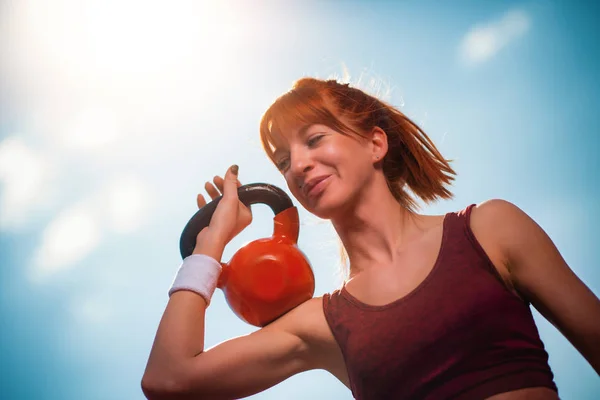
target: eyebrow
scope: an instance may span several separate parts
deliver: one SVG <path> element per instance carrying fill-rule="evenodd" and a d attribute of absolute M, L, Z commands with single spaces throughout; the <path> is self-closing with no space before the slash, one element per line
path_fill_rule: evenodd
<path fill-rule="evenodd" d="M 298 134 L 300 136 L 305 136 L 308 130 L 315 125 L 318 125 L 316 124 L 308 124 L 299 129 Z"/>
<path fill-rule="evenodd" d="M 297 135 L 300 137 L 304 137 L 309 129 L 317 125 L 322 125 L 317 123 L 311 123 L 313 124 L 309 124 L 305 125 L 298 130 Z M 275 157 L 280 153 L 284 151 L 280 149 L 282 148 L 277 148 L 273 153 L 273 157 Z"/>

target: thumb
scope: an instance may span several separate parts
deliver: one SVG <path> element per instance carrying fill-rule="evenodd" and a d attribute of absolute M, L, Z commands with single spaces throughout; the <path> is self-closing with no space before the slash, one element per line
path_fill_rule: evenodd
<path fill-rule="evenodd" d="M 237 197 L 238 180 L 237 179 L 239 167 L 236 165 L 232 165 L 228 170 L 225 176 L 223 187 L 223 197 L 233 197 L 231 196 Z"/>

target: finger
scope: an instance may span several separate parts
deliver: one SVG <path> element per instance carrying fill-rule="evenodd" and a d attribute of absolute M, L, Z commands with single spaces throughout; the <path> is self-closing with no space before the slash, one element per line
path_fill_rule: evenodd
<path fill-rule="evenodd" d="M 216 189 L 214 185 L 209 182 L 206 182 L 205 187 L 206 192 L 207 192 L 212 199 L 214 199 L 220 196 L 221 195 L 219 191 Z"/>
<path fill-rule="evenodd" d="M 219 176 L 215 176 L 213 180 L 213 182 L 217 188 L 222 194 L 223 192 L 224 179 L 223 178 Z M 242 186 L 241 182 L 240 181 L 236 179 L 237 184 L 236 182 L 238 188 Z"/>
<path fill-rule="evenodd" d="M 224 193 L 223 192 L 224 179 L 223 178 L 219 176 L 215 176 L 213 179 L 213 182 L 214 184 L 220 192 L 220 193 Z"/>
<path fill-rule="evenodd" d="M 206 205 L 206 201 L 203 195 L 202 194 L 198 194 L 197 197 L 197 205 L 199 209 L 204 207 Z"/>
<path fill-rule="evenodd" d="M 233 197 L 237 198 L 237 193 L 238 181 L 237 176 L 239 167 L 236 165 L 232 165 L 234 166 L 230 167 L 225 175 L 224 185 L 224 190 L 223 197 Z"/>

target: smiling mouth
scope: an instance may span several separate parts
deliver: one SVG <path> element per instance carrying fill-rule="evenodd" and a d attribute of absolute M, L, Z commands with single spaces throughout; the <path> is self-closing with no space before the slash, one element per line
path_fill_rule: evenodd
<path fill-rule="evenodd" d="M 316 195 L 320 194 L 323 189 L 324 183 L 328 180 L 330 176 L 327 176 L 320 180 L 315 184 L 309 188 L 309 189 L 306 193 L 306 197 L 312 197 Z"/>

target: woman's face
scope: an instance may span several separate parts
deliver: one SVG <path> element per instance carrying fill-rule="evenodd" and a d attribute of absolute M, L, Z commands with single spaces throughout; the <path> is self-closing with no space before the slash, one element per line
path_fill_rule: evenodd
<path fill-rule="evenodd" d="M 324 125 L 317 124 L 296 131 L 287 136 L 285 143 L 277 149 L 274 155 L 275 162 L 286 180 L 288 187 L 296 199 L 310 212 L 321 218 L 328 219 L 333 217 L 350 204 L 373 172 L 372 165 L 372 155 L 366 139 L 342 134 Z"/>

